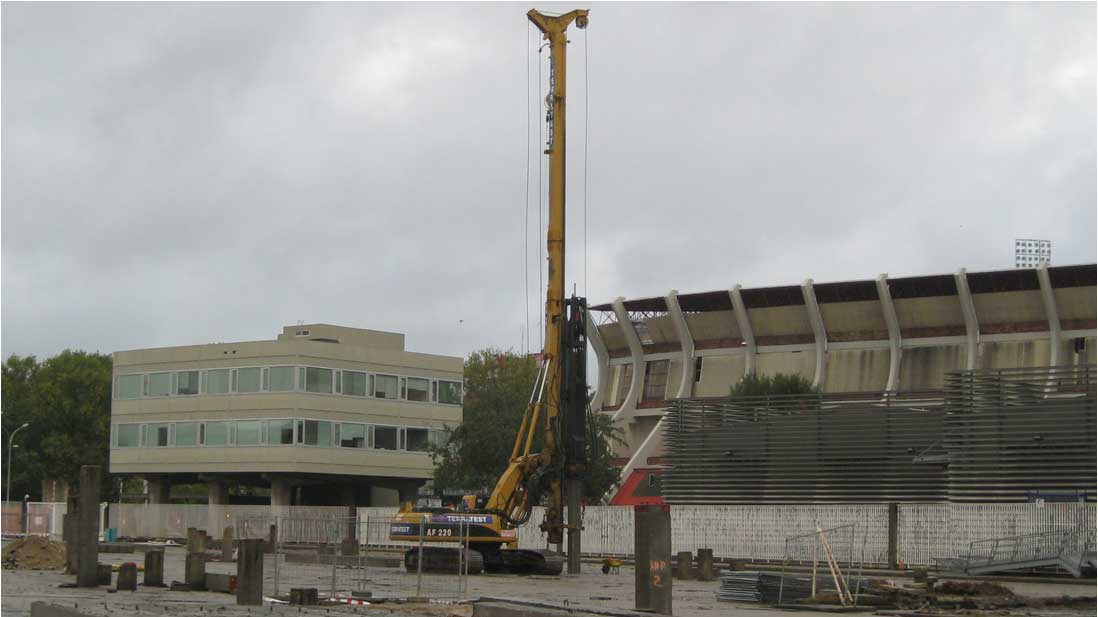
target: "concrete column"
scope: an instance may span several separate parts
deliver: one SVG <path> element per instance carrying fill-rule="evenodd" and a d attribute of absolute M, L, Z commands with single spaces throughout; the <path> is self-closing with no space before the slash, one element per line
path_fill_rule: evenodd
<path fill-rule="evenodd" d="M 713 548 L 699 548 L 697 551 L 697 558 L 699 570 L 699 580 L 706 581 L 715 580 Z"/>
<path fill-rule="evenodd" d="M 170 488 L 171 484 L 169 480 L 161 478 L 146 479 L 149 502 L 151 504 L 162 504 L 169 503 L 170 499 Z"/>
<path fill-rule="evenodd" d="M 813 386 L 822 389 L 824 384 L 826 373 L 827 347 L 827 339 L 826 330 L 814 292 L 812 279 L 805 279 L 801 286 L 803 296 L 810 324 L 814 333 L 816 353 L 816 363 L 813 381 Z"/>
<path fill-rule="evenodd" d="M 598 385 L 592 399 L 591 406 L 594 411 L 601 411 L 605 403 L 606 396 L 610 391 L 610 385 L 609 356 L 608 351 L 590 311 L 586 314 L 585 329 L 589 343 L 596 356 L 598 371 Z"/>
<path fill-rule="evenodd" d="M 287 478 L 273 477 L 270 479 L 271 489 L 271 498 L 272 514 L 278 516 L 285 507 L 292 505 L 292 501 L 293 487 Z"/>
<path fill-rule="evenodd" d="M 228 482 L 220 480 L 212 480 L 207 483 L 208 489 L 208 503 L 211 505 L 227 505 L 229 502 L 229 486 Z"/>
<path fill-rule="evenodd" d="M 100 466 L 81 466 L 79 486 L 80 502 L 77 530 L 78 547 L 77 552 L 78 558 L 77 585 L 81 587 L 95 587 L 98 583 L 98 555 L 99 503 L 101 471 Z"/>
<path fill-rule="evenodd" d="M 979 327 L 976 313 L 967 281 L 966 271 L 962 268 L 954 275 L 960 304 L 966 327 L 966 369 L 971 370 L 977 368 L 977 363 L 979 332 Z"/>
<path fill-rule="evenodd" d="M 634 507 L 635 523 L 635 610 L 671 615 L 672 611 L 671 531 L 670 507 L 665 505 L 642 505 Z"/>
<path fill-rule="evenodd" d="M 164 549 L 159 550 L 149 550 L 145 552 L 143 585 L 153 587 L 164 587 Z"/>
<path fill-rule="evenodd" d="M 237 584 L 236 599 L 238 605 L 261 606 L 263 601 L 263 552 L 260 546 L 261 540 L 249 539 L 240 541 L 239 553 L 237 563 Z"/>
<path fill-rule="evenodd" d="M 887 281 L 887 274 L 880 274 L 875 282 L 885 322 L 888 329 L 890 356 L 890 366 L 885 391 L 897 391 L 899 386 L 898 377 L 900 368 L 902 348 L 901 333 L 897 316 Z"/>
<path fill-rule="evenodd" d="M 201 590 L 205 588 L 206 568 L 206 555 L 203 553 L 187 553 L 185 560 L 185 583 L 191 589 Z"/>
<path fill-rule="evenodd" d="M 614 414 L 613 418 L 616 420 L 620 417 L 631 420 L 642 390 L 645 370 L 645 363 L 643 357 L 643 347 L 634 325 L 630 318 L 624 306 L 624 297 L 618 297 L 612 304 L 617 318 L 630 350 L 633 367 L 632 381 L 620 407 Z"/>
<path fill-rule="evenodd" d="M 677 290 L 673 290 L 664 298 L 673 322 L 679 339 L 682 356 L 682 369 L 679 386 L 675 398 L 691 397 L 694 373 L 694 362 L 695 346 L 687 323 L 683 314 L 677 298 Z"/>
<path fill-rule="evenodd" d="M 755 374 L 756 366 L 757 348 L 748 313 L 741 294 L 741 286 L 737 283 L 728 293 L 733 306 L 738 328 L 745 345 L 745 375 Z"/>
<path fill-rule="evenodd" d="M 63 530 L 62 538 L 65 544 L 66 563 L 65 574 L 77 574 L 77 554 L 78 542 L 76 538 L 76 533 L 78 522 L 78 516 L 74 510 L 70 509 L 67 513 L 63 515 Z"/>
<path fill-rule="evenodd" d="M 1054 367 L 1059 364 L 1061 342 L 1060 338 L 1061 328 L 1055 296 L 1048 272 L 1047 264 L 1041 262 L 1036 272 L 1039 282 L 1042 300 L 1049 328 L 1049 341 L 1050 347 L 1049 366 Z"/>
<path fill-rule="evenodd" d="M 119 591 L 137 591 L 137 564 L 132 562 L 127 562 L 120 565 L 116 589 Z"/>
<path fill-rule="evenodd" d="M 691 570 L 693 558 L 691 551 L 681 551 L 676 553 L 676 558 L 674 574 L 676 578 L 683 580 L 687 580 L 691 579 Z"/>

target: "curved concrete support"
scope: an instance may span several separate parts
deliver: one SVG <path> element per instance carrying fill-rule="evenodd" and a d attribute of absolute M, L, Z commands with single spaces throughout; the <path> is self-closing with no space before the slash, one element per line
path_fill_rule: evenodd
<path fill-rule="evenodd" d="M 979 325 L 971 293 L 968 286 L 966 270 L 962 267 L 954 276 L 966 328 L 966 369 L 971 370 L 976 369 L 978 351 L 979 335 Z"/>
<path fill-rule="evenodd" d="M 680 384 L 677 390 L 676 398 L 682 398 L 690 395 L 690 391 L 694 370 L 694 357 L 695 347 L 688 326 L 677 299 L 677 290 L 672 290 L 665 298 L 666 303 L 680 342 L 682 357 L 682 367 Z"/>
<path fill-rule="evenodd" d="M 900 366 L 902 349 L 901 333 L 894 305 L 892 301 L 887 279 L 887 273 L 881 273 L 876 280 L 877 289 L 888 331 L 890 355 L 890 364 L 888 378 L 885 390 L 894 391 L 898 389 L 898 378 Z"/>
<path fill-rule="evenodd" d="M 756 372 L 756 364 L 757 348 L 750 321 L 741 293 L 741 285 L 737 284 L 728 292 L 733 306 L 738 327 L 745 345 L 745 376 Z"/>
<path fill-rule="evenodd" d="M 801 286 L 802 292 L 810 323 L 815 337 L 816 363 L 813 386 L 819 388 L 823 385 L 826 368 L 826 359 L 827 341 L 826 332 L 820 311 L 814 293 L 812 279 L 805 279 Z"/>
<path fill-rule="evenodd" d="M 636 404 L 643 386 L 644 371 L 643 348 L 641 342 L 633 324 L 624 306 L 625 297 L 618 297 L 612 304 L 616 316 L 621 327 L 629 348 L 633 365 L 633 372 L 629 390 L 620 408 L 614 415 L 615 420 L 625 409 L 632 410 L 636 408 Z"/>
<path fill-rule="evenodd" d="M 609 354 L 598 328 L 589 311 L 586 316 L 585 330 L 589 344 L 596 356 L 598 374 L 598 386 L 593 395 L 591 403 L 592 410 L 601 412 L 609 386 Z"/>
<path fill-rule="evenodd" d="M 1041 263 L 1036 272 L 1039 280 L 1043 304 L 1049 327 L 1050 347 L 1050 366 L 1055 366 L 1059 364 L 1061 330 L 1055 298 L 1046 263 Z"/>

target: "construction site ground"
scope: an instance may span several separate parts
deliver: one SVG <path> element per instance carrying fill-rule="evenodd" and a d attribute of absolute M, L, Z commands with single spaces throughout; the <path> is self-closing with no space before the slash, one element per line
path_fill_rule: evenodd
<path fill-rule="evenodd" d="M 32 601 L 44 601 L 76 609 L 82 613 L 99 617 L 136 617 L 156 615 L 234 616 L 264 613 L 272 615 L 325 615 L 370 613 L 381 614 L 390 613 L 395 616 L 469 617 L 473 611 L 470 604 L 421 604 L 375 603 L 367 607 L 333 606 L 299 608 L 283 604 L 267 604 L 262 608 L 237 607 L 234 597 L 228 594 L 199 591 L 177 591 L 139 586 L 136 592 L 108 592 L 107 588 L 61 588 L 62 584 L 75 582 L 75 576 L 56 571 L 5 569 L 0 577 L 0 607 L 5 617 L 29 614 Z M 634 608 L 634 572 L 630 566 L 622 566 L 619 573 L 602 574 L 597 563 L 584 563 L 584 574 L 572 576 L 471 575 L 468 582 L 468 597 L 523 600 L 578 611 L 628 611 Z M 764 617 L 824 612 L 808 610 L 784 610 L 752 604 L 720 602 L 715 599 L 718 581 L 690 581 L 674 580 L 674 615 L 685 617 L 711 617 L 716 614 Z M 1035 598 L 1081 597 L 1094 598 L 1097 590 L 1092 578 L 1087 585 L 1075 580 L 1001 583 L 1017 594 Z M 1070 617 L 1095 614 L 1094 602 L 1084 603 L 1071 606 L 1030 607 L 982 612 L 978 610 L 960 611 L 966 615 L 1011 615 L 1039 617 Z M 184 580 L 185 550 L 181 547 L 168 547 L 165 556 L 165 582 Z M 100 563 L 118 564 L 129 561 L 143 563 L 143 553 L 100 553 Z M 206 571 L 217 573 L 235 573 L 235 563 L 210 562 Z M 296 581 L 291 578 L 282 580 L 281 588 L 318 586 L 315 581 Z M 909 610 L 885 613 L 913 615 L 917 613 Z"/>

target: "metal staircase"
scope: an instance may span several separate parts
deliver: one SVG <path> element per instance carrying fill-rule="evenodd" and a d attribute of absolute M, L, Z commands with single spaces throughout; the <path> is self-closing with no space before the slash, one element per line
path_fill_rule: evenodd
<path fill-rule="evenodd" d="M 1086 568 L 1095 568 L 1098 564 L 1095 549 L 1095 532 L 1091 530 L 1071 529 L 1021 535 L 971 542 L 968 553 L 959 557 L 939 560 L 939 564 L 945 569 L 964 572 L 968 574 L 982 574 L 1057 566 L 1069 572 L 1076 577 L 1080 577 Z"/>

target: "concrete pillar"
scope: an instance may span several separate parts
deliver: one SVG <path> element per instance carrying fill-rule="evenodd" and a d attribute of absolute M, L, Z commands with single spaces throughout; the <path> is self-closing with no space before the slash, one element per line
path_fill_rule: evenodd
<path fill-rule="evenodd" d="M 710 548 L 699 548 L 697 551 L 697 559 L 699 571 L 699 580 L 706 581 L 711 581 L 715 579 L 713 550 Z"/>
<path fill-rule="evenodd" d="M 271 488 L 271 507 L 288 506 L 292 505 L 292 486 L 288 480 L 283 478 L 273 478 L 270 480 Z"/>
<path fill-rule="evenodd" d="M 237 564 L 237 586 L 236 597 L 238 605 L 261 606 L 263 601 L 263 554 L 260 545 L 263 541 L 251 539 L 247 540 L 241 539 Z"/>
<path fill-rule="evenodd" d="M 164 587 L 164 550 L 160 550 L 149 550 L 145 552 L 144 569 L 144 585 L 152 587 Z"/>
<path fill-rule="evenodd" d="M 160 478 L 146 479 L 147 485 L 149 504 L 165 504 L 170 502 L 170 490 L 171 484 L 168 479 Z"/>
<path fill-rule="evenodd" d="M 78 558 L 77 585 L 81 587 L 95 587 L 98 583 L 98 557 L 99 503 L 101 471 L 100 466 L 81 466 L 79 485 L 80 503 L 77 528 Z"/>
<path fill-rule="evenodd" d="M 233 526 L 229 525 L 224 528 L 222 539 L 222 562 L 231 562 L 233 559 L 233 554 L 234 532 Z"/>
<path fill-rule="evenodd" d="M 117 591 L 136 591 L 137 587 L 137 564 L 132 562 L 121 563 L 117 580 Z"/>
<path fill-rule="evenodd" d="M 681 551 L 676 554 L 676 560 L 674 574 L 675 578 L 682 580 L 688 580 L 692 578 L 691 573 L 691 568 L 693 559 L 691 551 Z"/>
<path fill-rule="evenodd" d="M 187 528 L 187 540 L 186 549 L 187 553 L 204 553 L 206 549 L 206 544 L 205 540 L 206 536 L 205 532 L 196 528 Z"/>
<path fill-rule="evenodd" d="M 229 483 L 219 480 L 211 480 L 207 482 L 208 492 L 208 503 L 211 505 L 227 505 L 229 502 Z"/>
<path fill-rule="evenodd" d="M 112 574 L 112 566 L 109 564 L 96 564 L 96 581 L 98 585 L 108 586 L 111 584 Z"/>
<path fill-rule="evenodd" d="M 191 589 L 205 589 L 206 567 L 206 555 L 201 553 L 187 553 L 185 563 L 185 583 Z"/>
<path fill-rule="evenodd" d="M 341 485 L 339 488 L 339 504 L 343 506 L 353 507 L 357 505 L 357 488 L 353 485 Z"/>
<path fill-rule="evenodd" d="M 640 505 L 634 507 L 635 525 L 635 610 L 671 615 L 672 610 L 671 533 L 670 507 L 666 505 Z"/>
<path fill-rule="evenodd" d="M 423 483 L 423 481 L 410 481 L 406 482 L 402 482 L 396 487 L 398 492 L 400 503 L 402 504 L 408 501 L 415 502 L 418 496 L 418 489 Z"/>
<path fill-rule="evenodd" d="M 888 506 L 888 539 L 887 556 L 889 567 L 893 569 L 898 568 L 898 503 L 890 503 Z"/>

